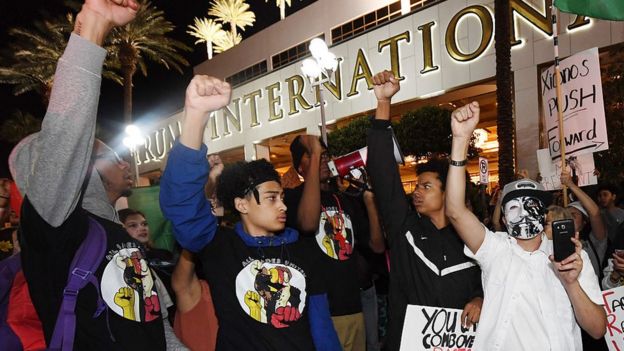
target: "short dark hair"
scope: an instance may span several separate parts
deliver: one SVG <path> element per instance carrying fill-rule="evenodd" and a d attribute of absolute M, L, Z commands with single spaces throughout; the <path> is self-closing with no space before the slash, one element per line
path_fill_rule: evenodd
<path fill-rule="evenodd" d="M 230 210 L 235 210 L 234 202 L 235 198 L 243 198 L 253 192 L 259 184 L 269 181 L 275 181 L 281 184 L 279 175 L 271 163 L 264 159 L 248 162 L 238 162 L 233 164 L 227 165 L 218 179 L 216 192 L 217 198 L 224 208 Z"/>
<path fill-rule="evenodd" d="M 449 167 L 449 163 L 447 158 L 436 157 L 430 159 L 426 162 L 416 166 L 416 174 L 419 175 L 426 172 L 430 172 L 437 173 L 437 178 L 442 182 L 441 189 L 445 191 L 446 180 Z"/>
<path fill-rule="evenodd" d="M 597 188 L 597 192 L 604 191 L 602 190 L 608 191 L 617 196 L 619 193 L 619 189 L 615 184 L 606 182 L 604 183 L 600 183 Z"/>
<path fill-rule="evenodd" d="M 129 208 L 124 209 L 118 210 L 118 213 L 119 219 L 121 223 L 125 223 L 125 222 L 129 216 L 136 215 L 140 215 L 144 217 L 145 218 L 147 218 L 144 213 L 138 210 L 133 209 Z"/>

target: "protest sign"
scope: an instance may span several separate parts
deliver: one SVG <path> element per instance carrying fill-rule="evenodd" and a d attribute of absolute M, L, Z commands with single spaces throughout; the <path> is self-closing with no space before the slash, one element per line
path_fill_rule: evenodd
<path fill-rule="evenodd" d="M 483 157 L 479 157 L 479 166 L 480 184 L 489 184 L 489 168 L 488 161 L 487 159 Z"/>
<path fill-rule="evenodd" d="M 610 351 L 620 351 L 624 350 L 624 287 L 618 287 L 613 289 L 603 291 L 602 293 L 604 304 L 604 308 L 607 315 L 607 330 L 605 335 L 605 339 Z"/>
<path fill-rule="evenodd" d="M 468 328 L 463 326 L 461 319 L 462 310 L 442 307 L 434 307 L 415 305 L 408 305 L 404 322 L 400 351 L 471 351 L 476 332 L 476 324 Z"/>
<path fill-rule="evenodd" d="M 608 149 L 608 144 L 599 60 L 597 47 L 576 54 L 560 62 L 560 72 L 559 79 L 561 83 L 564 135 L 566 155 L 576 155 L 587 154 Z M 541 74 L 541 90 L 542 104 L 545 120 L 550 156 L 555 160 L 560 158 L 561 150 L 558 122 L 558 111 L 555 81 L 557 79 L 553 65 Z"/>
<path fill-rule="evenodd" d="M 541 183 L 547 191 L 562 189 L 560 179 L 562 170 L 560 161 L 552 161 L 548 149 L 541 149 L 537 151 L 538 157 L 538 163 L 541 179 Z M 575 174 L 578 178 L 578 183 L 576 184 L 580 187 L 597 184 L 597 178 L 594 174 L 595 166 L 593 156 L 593 154 L 584 154 L 570 157 L 566 157 L 570 165 L 566 167 L 572 175 L 571 166 L 575 168 Z"/>

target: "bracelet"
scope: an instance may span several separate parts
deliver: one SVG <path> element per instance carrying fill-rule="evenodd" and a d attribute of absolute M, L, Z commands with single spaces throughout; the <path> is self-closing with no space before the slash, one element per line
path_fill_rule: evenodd
<path fill-rule="evenodd" d="M 449 164 L 452 166 L 461 167 L 466 166 L 467 162 L 467 159 L 465 159 L 460 161 L 452 160 L 453 159 L 449 160 Z"/>

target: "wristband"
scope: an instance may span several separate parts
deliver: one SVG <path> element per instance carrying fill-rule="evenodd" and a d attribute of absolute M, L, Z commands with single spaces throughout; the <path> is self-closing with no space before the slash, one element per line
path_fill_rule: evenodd
<path fill-rule="evenodd" d="M 466 166 L 467 162 L 467 159 L 465 159 L 460 161 L 452 160 L 453 159 L 449 160 L 449 164 L 452 166 L 461 167 Z"/>

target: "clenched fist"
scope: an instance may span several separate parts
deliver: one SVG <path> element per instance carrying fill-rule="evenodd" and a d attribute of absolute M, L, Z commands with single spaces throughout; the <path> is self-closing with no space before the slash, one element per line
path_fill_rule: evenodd
<path fill-rule="evenodd" d="M 394 77 L 393 73 L 387 70 L 385 70 L 375 75 L 372 79 L 374 84 L 374 92 L 376 97 L 378 101 L 389 101 L 400 89 L 399 80 L 395 77 Z"/>
<path fill-rule="evenodd" d="M 230 84 L 213 77 L 202 75 L 196 75 L 191 81 L 186 90 L 185 108 L 186 110 L 195 112 L 204 117 L 207 113 L 218 110 L 229 104 L 231 96 L 231 89 Z"/>
<path fill-rule="evenodd" d="M 453 137 L 457 137 L 461 138 L 463 137 L 470 138 L 477 125 L 479 121 L 480 112 L 480 108 L 478 102 L 474 101 L 468 104 L 453 111 L 451 118 L 451 123 L 452 133 Z"/>

